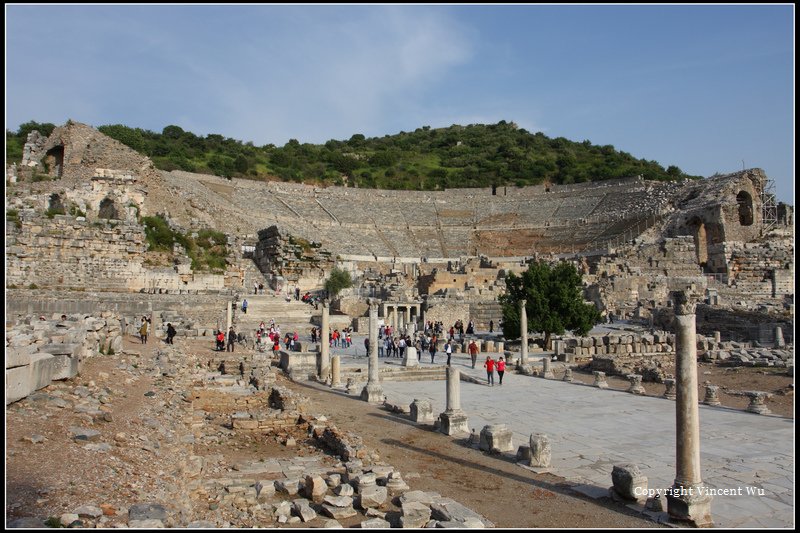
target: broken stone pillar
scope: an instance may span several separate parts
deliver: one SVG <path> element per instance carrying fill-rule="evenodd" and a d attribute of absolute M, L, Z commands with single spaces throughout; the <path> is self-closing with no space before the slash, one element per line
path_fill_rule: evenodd
<path fill-rule="evenodd" d="M 781 348 L 785 347 L 785 343 L 782 331 L 782 328 L 779 326 L 775 328 L 775 342 L 774 344 L 776 348 Z"/>
<path fill-rule="evenodd" d="M 599 371 L 594 371 L 593 373 L 595 377 L 594 386 L 600 388 L 604 389 L 608 388 L 608 384 L 605 377 L 605 372 Z"/>
<path fill-rule="evenodd" d="M 572 370 L 571 368 L 566 368 L 565 373 L 563 379 L 563 381 L 567 382 L 571 382 L 573 381 Z"/>
<path fill-rule="evenodd" d="M 150 337 L 154 338 L 158 338 L 160 333 L 162 332 L 161 321 L 161 312 L 153 311 L 151 314 L 151 321 L 148 328 L 148 333 Z M 227 330 L 226 332 L 226 340 L 227 338 Z"/>
<path fill-rule="evenodd" d="M 446 400 L 447 404 L 445 412 L 441 413 L 439 418 L 440 422 L 440 431 L 447 435 L 453 435 L 457 433 L 469 433 L 468 421 L 466 416 L 460 408 L 460 372 L 454 365 L 446 368 L 447 374 L 447 389 Z"/>
<path fill-rule="evenodd" d="M 665 391 L 663 397 L 667 399 L 674 400 L 676 399 L 676 379 L 668 378 L 664 380 L 665 387 L 666 385 Z"/>
<path fill-rule="evenodd" d="M 631 374 L 627 375 L 628 380 L 629 378 L 630 384 L 629 389 L 626 391 L 633 394 L 637 394 L 644 395 L 646 391 L 642 385 L 642 376 L 635 374 Z"/>
<path fill-rule="evenodd" d="M 647 478 L 642 474 L 637 465 L 631 464 L 613 465 L 612 476 L 613 490 L 616 495 L 625 500 L 633 501 L 642 500 L 646 500 L 648 483 Z"/>
<path fill-rule="evenodd" d="M 380 383 L 378 368 L 378 308 L 376 299 L 369 299 L 369 355 L 368 382 L 361 393 L 361 399 L 370 403 L 382 403 L 385 399 L 382 387 Z"/>
<path fill-rule="evenodd" d="M 527 327 L 526 300 L 520 300 L 520 318 L 521 340 L 521 348 L 519 365 L 522 366 L 528 363 L 528 336 Z"/>
<path fill-rule="evenodd" d="M 410 416 L 412 421 L 420 423 L 427 422 L 434 422 L 435 420 L 433 413 L 432 407 L 429 401 L 425 400 L 414 399 L 414 400 L 410 406 Z"/>
<path fill-rule="evenodd" d="M 551 460 L 551 448 L 548 436 L 545 434 L 532 434 L 530 437 L 530 465 L 528 466 L 539 468 L 549 468 Z"/>
<path fill-rule="evenodd" d="M 543 367 L 542 377 L 546 379 L 553 379 L 554 375 L 551 368 L 550 362 L 550 357 L 543 357 L 541 360 Z"/>
<path fill-rule="evenodd" d="M 496 341 L 496 351 L 501 354 L 504 353 L 504 341 Z"/>
<path fill-rule="evenodd" d="M 330 355 L 329 332 L 330 334 L 329 319 L 329 301 L 326 299 L 321 302 L 322 312 L 320 337 L 321 349 L 320 351 L 321 355 L 320 379 L 324 382 L 327 378 L 327 373 L 329 365 Z"/>
<path fill-rule="evenodd" d="M 512 432 L 503 424 L 484 426 L 480 433 L 479 450 L 488 451 L 494 453 L 499 453 L 513 450 Z"/>
<path fill-rule="evenodd" d="M 721 335 L 720 331 L 714 331 L 714 342 L 718 344 L 721 342 Z"/>
<path fill-rule="evenodd" d="M 716 406 L 721 405 L 718 395 L 718 391 L 719 387 L 711 384 L 707 382 L 705 396 L 703 402 L 704 404 L 712 406 Z"/>
<path fill-rule="evenodd" d="M 226 316 L 226 327 L 225 331 L 226 333 L 231 330 L 230 329 L 232 325 L 232 304 L 229 300 L 227 303 Z"/>
<path fill-rule="evenodd" d="M 412 346 L 406 348 L 404 357 L 403 362 L 403 366 L 408 367 L 415 367 L 419 366 L 419 360 L 416 348 Z"/>
<path fill-rule="evenodd" d="M 669 515 L 672 519 L 688 522 L 697 527 L 711 526 L 713 522 L 710 511 L 712 498 L 707 492 L 701 477 L 700 456 L 700 442 L 697 367 L 697 355 L 695 302 L 690 299 L 688 292 L 684 290 L 671 292 L 675 316 L 674 320 L 675 338 L 677 394 L 676 401 L 676 477 L 671 491 L 667 494 Z"/>
<path fill-rule="evenodd" d="M 750 403 L 746 409 L 747 412 L 750 412 L 764 415 L 772 413 L 765 405 L 765 400 L 772 396 L 769 393 L 760 391 L 745 391 L 744 395 L 750 398 Z"/>
<path fill-rule="evenodd" d="M 341 356 L 337 355 L 332 357 L 331 362 L 331 373 L 332 377 L 331 382 L 331 387 L 337 387 L 341 385 L 340 366 L 340 362 Z"/>

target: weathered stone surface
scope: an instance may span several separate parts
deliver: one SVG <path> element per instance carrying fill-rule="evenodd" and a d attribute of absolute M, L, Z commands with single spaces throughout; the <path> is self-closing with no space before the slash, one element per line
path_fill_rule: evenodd
<path fill-rule="evenodd" d="M 322 505 L 323 511 L 326 515 L 337 520 L 345 519 L 354 516 L 359 513 L 351 506 L 345 507 L 335 506 L 328 503 L 323 503 Z"/>
<path fill-rule="evenodd" d="M 162 504 L 146 503 L 132 505 L 129 509 L 128 514 L 129 521 L 132 520 L 165 520 L 168 515 L 166 508 Z"/>
<path fill-rule="evenodd" d="M 161 528 L 165 528 L 164 524 L 161 520 L 155 519 L 147 519 L 143 520 L 128 520 L 128 527 L 132 528 L 143 529 Z"/>
<path fill-rule="evenodd" d="M 532 434 L 530 437 L 530 452 L 531 456 L 530 461 L 530 466 L 540 468 L 549 468 L 551 459 L 551 448 L 549 438 L 544 434 Z"/>
<path fill-rule="evenodd" d="M 72 513 L 65 513 L 60 516 L 59 522 L 63 527 L 67 527 L 75 521 L 79 520 L 79 515 Z"/>
<path fill-rule="evenodd" d="M 612 472 L 613 491 L 623 499 L 633 501 L 646 499 L 647 495 L 647 478 L 642 474 L 637 465 L 629 464 L 614 465 Z"/>
<path fill-rule="evenodd" d="M 429 401 L 416 399 L 410 405 L 410 412 L 411 420 L 418 423 L 424 423 L 433 422 L 435 419 L 432 407 Z"/>
<path fill-rule="evenodd" d="M 293 501 L 293 510 L 296 515 L 304 522 L 308 522 L 316 518 L 317 514 L 310 506 L 309 500 L 302 499 L 298 499 Z"/>
<path fill-rule="evenodd" d="M 429 505 L 441 498 L 441 495 L 435 492 L 429 492 L 416 490 L 403 493 L 399 498 L 401 504 L 413 502 Z"/>
<path fill-rule="evenodd" d="M 513 450 L 512 432 L 503 424 L 484 426 L 480 433 L 480 439 L 479 448 L 484 451 L 499 453 Z"/>
<path fill-rule="evenodd" d="M 355 489 L 349 484 L 343 484 L 338 486 L 334 489 L 334 493 L 338 496 L 348 496 L 352 497 L 355 493 Z"/>
<path fill-rule="evenodd" d="M 388 491 L 386 487 L 374 485 L 372 486 L 367 486 L 360 490 L 358 502 L 360 507 L 364 509 L 374 507 L 380 507 L 386 502 L 388 495 Z"/>
<path fill-rule="evenodd" d="M 431 504 L 431 519 L 444 522 L 456 522 L 466 525 L 468 522 L 474 525 L 476 521 L 481 524 L 480 527 L 494 527 L 494 524 L 474 511 L 455 501 L 449 498 L 445 498 L 440 501 Z"/>
<path fill-rule="evenodd" d="M 306 476 L 303 491 L 305 496 L 309 499 L 317 503 L 321 503 L 328 489 L 328 487 L 324 479 L 319 476 Z"/>
<path fill-rule="evenodd" d="M 297 478 L 290 478 L 292 479 L 275 480 L 275 488 L 277 492 L 291 496 L 297 495 L 302 487 L 303 480 Z"/>
<path fill-rule="evenodd" d="M 45 527 L 44 520 L 39 518 L 31 517 L 22 517 L 9 522 L 6 525 L 6 527 L 15 529 L 18 528 L 41 528 Z"/>
<path fill-rule="evenodd" d="M 425 527 L 431 516 L 431 509 L 428 505 L 414 501 L 402 503 L 400 522 L 402 528 L 418 528 Z"/>
<path fill-rule="evenodd" d="M 74 427 L 69 427 L 70 431 L 75 441 L 84 442 L 88 442 L 99 441 L 101 434 L 98 430 Z"/>
<path fill-rule="evenodd" d="M 375 517 L 377 518 L 372 518 L 361 523 L 359 527 L 363 528 L 371 529 L 376 528 L 392 528 L 389 522 L 383 519 Z"/>

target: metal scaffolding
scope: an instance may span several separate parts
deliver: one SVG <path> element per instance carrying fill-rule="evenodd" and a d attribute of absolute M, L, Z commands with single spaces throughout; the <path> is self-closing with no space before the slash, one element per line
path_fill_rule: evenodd
<path fill-rule="evenodd" d="M 762 209 L 762 219 L 763 223 L 762 230 L 762 235 L 769 231 L 777 222 L 777 208 L 775 192 L 775 184 L 773 180 L 767 179 L 765 183 L 764 188 L 761 193 Z"/>

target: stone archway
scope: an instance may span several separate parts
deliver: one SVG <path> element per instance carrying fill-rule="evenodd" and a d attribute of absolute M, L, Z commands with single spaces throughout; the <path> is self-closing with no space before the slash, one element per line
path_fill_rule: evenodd
<path fill-rule="evenodd" d="M 107 197 L 100 202 L 98 213 L 98 218 L 107 219 L 120 219 L 119 214 L 115 203 L 113 199 Z"/>
<path fill-rule="evenodd" d="M 63 173 L 64 153 L 64 147 L 60 145 L 54 147 L 47 151 L 44 158 L 44 162 L 48 171 L 48 175 L 57 178 L 61 178 Z"/>
<path fill-rule="evenodd" d="M 745 191 L 740 191 L 736 197 L 738 208 L 739 223 L 743 226 L 751 226 L 754 221 L 753 203 L 751 195 Z"/>
<path fill-rule="evenodd" d="M 696 257 L 699 265 L 704 268 L 706 267 L 708 260 L 708 237 L 705 224 L 699 217 L 694 217 L 689 221 L 688 225 L 692 230 L 696 251 Z"/>
<path fill-rule="evenodd" d="M 65 208 L 60 195 L 56 193 L 50 195 L 48 207 L 48 211 L 52 214 L 65 214 Z"/>

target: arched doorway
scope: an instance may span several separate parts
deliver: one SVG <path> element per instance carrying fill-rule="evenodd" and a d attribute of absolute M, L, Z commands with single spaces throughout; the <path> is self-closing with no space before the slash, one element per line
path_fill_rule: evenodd
<path fill-rule="evenodd" d="M 743 226 L 748 226 L 752 225 L 754 221 L 752 196 L 746 191 L 742 191 L 737 194 L 736 201 L 737 199 L 739 222 Z"/>
<path fill-rule="evenodd" d="M 694 217 L 688 224 L 692 230 L 696 251 L 696 256 L 698 264 L 705 269 L 708 261 L 708 236 L 704 222 L 698 217 Z"/>
<path fill-rule="evenodd" d="M 119 215 L 114 202 L 112 199 L 107 197 L 101 201 L 99 207 L 98 218 L 109 219 L 119 219 Z"/>
<path fill-rule="evenodd" d="M 64 152 L 64 146 L 55 146 L 46 152 L 44 160 L 49 175 L 58 178 L 62 177 L 63 172 Z"/>

